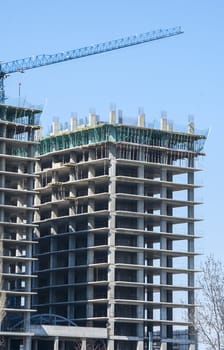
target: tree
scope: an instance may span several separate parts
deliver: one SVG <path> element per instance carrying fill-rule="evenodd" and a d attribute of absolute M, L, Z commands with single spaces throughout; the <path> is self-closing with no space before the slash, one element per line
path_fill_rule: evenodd
<path fill-rule="evenodd" d="M 208 349 L 220 350 L 224 350 L 224 266 L 222 262 L 218 260 L 216 260 L 213 256 L 209 256 L 206 260 L 203 265 L 202 274 L 199 281 L 199 286 L 201 289 L 199 299 L 199 306 L 196 311 L 195 326 L 196 329 L 202 342 L 208 346 Z"/>

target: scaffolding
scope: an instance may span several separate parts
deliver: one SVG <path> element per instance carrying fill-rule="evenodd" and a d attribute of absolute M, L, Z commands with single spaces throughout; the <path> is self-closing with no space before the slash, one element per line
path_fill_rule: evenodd
<path fill-rule="evenodd" d="M 173 132 L 149 128 L 144 128 L 132 126 L 120 125 L 101 124 L 95 127 L 88 127 L 72 132 L 58 134 L 42 139 L 39 148 L 39 154 L 43 155 L 50 152 L 99 143 L 110 142 L 122 142 L 141 145 L 157 147 L 166 149 L 190 151 L 193 152 L 201 152 L 203 148 L 206 139 L 206 135 L 199 135 L 187 133 Z"/>
<path fill-rule="evenodd" d="M 37 126 L 39 129 L 40 122 L 40 118 L 42 111 L 43 110 L 30 108 L 25 108 L 17 106 L 12 106 L 1 104 L 0 105 L 0 119 L 6 121 L 19 124 L 33 126 Z"/>

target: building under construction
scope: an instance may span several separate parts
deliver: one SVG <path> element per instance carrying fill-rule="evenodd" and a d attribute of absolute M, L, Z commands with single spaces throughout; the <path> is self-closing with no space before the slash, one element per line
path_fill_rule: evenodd
<path fill-rule="evenodd" d="M 81 125 L 73 117 L 70 130 L 61 131 L 56 121 L 51 135 L 42 139 L 39 144 L 35 145 L 36 118 L 40 111 L 2 106 L 0 111 L 1 133 L 0 142 L 1 212 L 0 232 L 1 236 L 2 292 L 6 294 L 6 315 L 3 319 L 1 333 L 7 344 L 13 343 L 15 349 L 33 350 L 44 349 L 54 350 L 89 349 L 101 350 L 196 349 L 196 335 L 192 325 L 195 305 L 194 296 L 195 256 L 194 241 L 196 237 L 194 208 L 198 203 L 194 197 L 195 189 L 199 187 L 194 180 L 199 157 L 203 156 L 203 147 L 206 136 L 195 132 L 193 123 L 189 123 L 187 132 L 176 132 L 166 118 L 162 118 L 160 128 L 146 127 L 144 113 L 138 116 L 136 125 L 126 125 L 120 116 L 117 123 L 115 111 L 110 112 L 109 122 L 101 122 L 95 114 L 90 114 L 88 123 Z M 39 278 L 32 278 L 33 273 Z"/>
<path fill-rule="evenodd" d="M 34 173 L 36 158 L 35 157 L 35 149 L 39 143 L 36 140 L 39 128 L 39 119 L 41 111 L 37 109 L 16 107 L 0 104 L 0 299 L 1 304 L 0 319 L 1 323 L 0 334 L 0 349 L 20 349 L 21 339 L 23 339 L 24 349 L 31 349 L 31 339 L 30 324 L 31 314 L 35 311 L 31 305 L 33 270 L 32 265 L 34 260 L 33 253 L 33 244 L 36 244 L 33 239 L 33 232 L 36 225 L 33 222 L 34 207 L 33 207 L 35 191 L 34 190 L 34 180 L 36 176 Z M 19 328 L 14 329 L 17 323 L 20 324 Z"/>

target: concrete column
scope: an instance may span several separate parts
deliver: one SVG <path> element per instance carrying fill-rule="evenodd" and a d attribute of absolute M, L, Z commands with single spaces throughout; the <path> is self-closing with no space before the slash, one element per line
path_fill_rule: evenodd
<path fill-rule="evenodd" d="M 41 170 L 41 161 L 40 160 L 36 160 L 35 165 L 35 173 L 38 172 L 42 171 Z"/>
<path fill-rule="evenodd" d="M 94 198 L 90 197 L 89 197 L 88 202 L 88 213 L 91 213 L 95 211 L 95 202 Z M 88 196 L 92 196 L 94 195 L 95 191 L 95 183 L 93 181 L 89 181 L 88 190 Z"/>
<path fill-rule="evenodd" d="M 81 350 L 86 350 L 87 348 L 87 344 L 85 343 L 87 343 L 86 340 L 87 339 L 82 339 L 82 343 Z"/>
<path fill-rule="evenodd" d="M 19 179 L 17 184 L 17 188 L 18 190 L 22 190 L 26 189 L 24 187 L 24 179 Z M 17 215 L 17 219 L 16 222 L 19 223 L 23 222 L 24 218 L 26 221 L 27 217 L 23 217 L 23 215 L 22 213 L 18 213 Z M 17 206 L 19 207 L 23 206 L 24 203 L 22 198 L 21 197 L 17 197 Z M 24 173 L 24 164 L 19 164 L 18 167 L 18 173 Z"/>
<path fill-rule="evenodd" d="M 116 148 L 112 143 L 109 148 L 109 156 L 110 160 L 109 174 L 110 178 L 109 187 L 108 191 L 110 195 L 110 197 L 108 205 L 109 213 L 108 225 L 109 229 L 108 240 L 108 265 L 109 263 L 108 272 L 108 280 L 109 284 L 108 289 L 108 301 L 109 299 L 107 312 L 108 320 L 108 350 L 114 350 L 114 341 L 110 338 L 114 336 L 114 320 L 115 304 L 114 306 L 115 290 L 114 284 L 115 276 L 115 233 L 116 227 L 115 216 L 116 202 L 115 198 L 116 190 Z"/>
<path fill-rule="evenodd" d="M 93 181 L 89 181 L 88 190 L 88 196 L 93 196 L 95 192 L 95 182 Z M 94 199 L 90 197 L 88 201 L 88 212 L 94 212 L 95 208 L 95 201 Z M 95 177 L 95 169 L 93 165 L 90 165 L 88 169 L 88 178 L 90 179 L 94 177 Z M 89 152 L 89 160 L 91 161 L 93 158 L 94 157 L 93 152 Z"/>
<path fill-rule="evenodd" d="M 53 350 L 59 350 L 59 339 L 60 338 L 56 337 L 54 339 L 54 346 Z"/>
<path fill-rule="evenodd" d="M 27 336 L 28 337 L 25 337 L 23 342 L 24 348 L 24 350 L 31 350 L 31 337 Z"/>
<path fill-rule="evenodd" d="M 87 310 L 87 319 L 93 317 L 93 303 L 90 303 L 89 300 L 93 299 L 93 287 L 92 285 L 88 285 L 87 288 L 87 298 L 88 302 L 86 306 Z M 87 251 L 87 264 L 93 264 L 94 262 L 94 251 L 91 249 Z M 93 268 L 88 267 L 87 270 L 87 282 L 92 282 L 94 279 L 94 272 Z M 94 244 L 94 235 L 92 232 L 88 232 L 87 242 L 87 246 L 91 248 Z M 92 226 L 95 224 L 89 219 L 90 220 L 88 224 Z M 88 326 L 92 326 L 92 321 L 88 321 Z"/>
<path fill-rule="evenodd" d="M 167 343 L 163 342 L 162 341 L 160 348 L 160 350 L 167 350 Z"/>
<path fill-rule="evenodd" d="M 166 307 L 161 307 L 160 312 L 160 319 L 162 320 L 166 320 L 167 318 L 167 311 Z M 162 271 L 160 277 L 160 284 L 167 284 L 167 273 L 164 271 Z M 162 267 L 166 267 L 167 265 L 167 256 L 164 254 L 162 254 L 160 260 L 160 266 Z M 160 229 L 161 232 L 166 232 L 167 230 L 167 223 L 165 219 L 161 220 Z M 167 215 L 167 207 L 166 203 L 162 202 L 161 205 L 160 215 Z M 162 237 L 160 241 L 160 249 L 167 249 L 167 239 L 163 237 Z M 167 328 L 165 325 L 161 325 L 161 332 L 160 336 L 163 338 L 167 338 Z M 166 292 L 168 292 L 164 289 L 161 289 L 160 296 L 160 301 L 163 302 L 167 301 L 166 298 Z M 160 197 L 162 198 L 166 198 L 167 196 L 167 189 L 165 186 L 161 186 L 161 190 Z M 166 181 L 167 179 L 167 173 L 166 169 L 162 169 L 161 172 L 161 181 Z M 165 350 L 167 348 L 163 348 L 163 342 L 161 345 L 161 350 Z"/>
<path fill-rule="evenodd" d="M 50 268 L 53 269 L 54 269 L 55 265 L 55 262 L 57 258 L 55 254 L 52 254 L 52 253 L 55 249 L 55 239 L 51 239 L 50 242 Z M 54 288 L 50 288 L 49 291 L 49 302 L 52 303 L 54 299 L 55 294 L 55 290 Z M 54 274 L 52 273 L 50 273 L 50 285 L 53 285 L 55 283 L 54 278 L 53 280 Z M 51 314 L 52 310 L 52 304 L 49 308 L 49 311 Z"/>
<path fill-rule="evenodd" d="M 137 247 L 142 248 L 144 248 L 144 235 L 140 233 L 137 237 Z M 142 287 L 138 287 L 137 290 L 137 299 L 140 301 L 144 301 L 144 288 Z M 139 199 L 137 203 L 137 212 L 143 214 L 144 212 L 144 200 L 140 199 Z M 142 269 L 138 269 L 137 274 L 137 282 L 142 283 L 144 283 L 144 270 Z M 144 335 L 144 326 L 142 323 L 138 323 L 137 328 L 137 336 L 139 337 L 143 337 Z M 137 308 L 137 317 L 141 319 L 144 318 L 144 306 L 142 305 L 138 305 Z M 144 265 L 144 252 L 138 252 L 137 255 L 137 264 L 140 265 Z M 140 182 L 142 183 L 138 183 L 137 188 L 137 194 L 140 196 L 144 196 L 144 183 Z M 144 230 L 144 219 L 142 216 L 138 218 L 137 227 L 140 230 Z M 138 169 L 138 178 L 144 179 L 144 166 L 139 166 Z M 142 349 L 141 346 L 143 346 L 143 342 L 139 340 L 138 344 L 137 349 Z"/>
<path fill-rule="evenodd" d="M 137 349 L 135 350 L 144 350 L 144 344 L 143 339 L 142 341 L 138 341 L 137 344 Z"/>
<path fill-rule="evenodd" d="M 70 267 L 75 266 L 75 252 L 73 251 L 76 247 L 76 241 L 75 234 L 71 234 L 73 235 L 69 235 L 69 245 L 68 250 L 69 248 L 68 255 L 68 266 Z M 74 312 L 75 308 L 74 304 L 68 304 L 67 307 L 67 315 L 68 319 L 73 319 L 74 317 Z M 75 273 L 74 269 L 69 269 L 68 274 L 68 284 L 71 285 L 75 283 Z M 73 300 L 76 298 L 74 297 L 75 291 L 73 286 L 69 286 L 68 289 L 68 300 Z"/>
<path fill-rule="evenodd" d="M 107 346 L 107 350 L 114 350 L 114 340 L 110 339 L 109 341 L 108 339 Z"/>
<path fill-rule="evenodd" d="M 89 198 L 88 203 L 88 213 L 93 213 L 95 209 L 95 201 L 93 198 Z M 87 246 L 90 247 L 94 246 L 94 236 L 92 232 L 88 232 L 87 242 Z M 92 250 L 88 250 L 87 255 L 87 264 L 93 264 L 94 260 L 94 253 Z M 88 195 L 91 196 L 95 193 L 95 185 L 93 181 L 89 181 L 88 188 Z M 87 305 L 87 318 L 89 317 L 93 317 L 93 304 L 88 302 Z M 87 281 L 90 281 L 89 282 L 94 280 L 94 272 L 92 268 L 88 268 L 87 273 Z M 88 170 L 88 178 L 90 179 L 95 176 L 95 170 L 94 166 L 90 164 Z M 94 218 L 89 216 L 88 221 L 88 229 L 92 230 L 95 226 Z M 87 299 L 93 299 L 93 286 L 88 286 L 87 289 Z M 91 161 L 95 156 L 94 150 L 90 150 L 88 156 L 88 160 Z M 88 326 L 92 326 L 92 321 L 88 322 Z"/>
<path fill-rule="evenodd" d="M 30 313 L 26 313 L 24 316 L 24 328 L 26 332 L 29 332 L 30 328 L 30 315 L 31 317 Z M 30 303 L 27 303 L 27 297 L 26 299 L 26 303 L 25 305 L 26 309 L 29 309 L 31 307 Z M 30 291 L 30 287 L 28 290 Z M 27 281 L 26 286 L 28 283 Z M 31 284 L 30 282 L 29 284 Z"/>
<path fill-rule="evenodd" d="M 76 223 L 74 217 L 76 214 L 77 208 L 77 204 L 76 200 L 72 200 L 69 204 L 69 217 L 70 215 L 69 224 L 69 232 L 75 232 L 76 230 Z M 75 233 L 71 235 L 69 235 L 69 239 L 68 266 L 70 267 L 75 265 L 75 254 L 77 254 L 73 251 L 76 247 L 76 240 Z M 72 305 L 67 305 L 67 317 L 70 319 L 74 318 L 75 308 L 74 304 L 70 304 Z M 68 274 L 68 284 L 74 284 L 75 282 L 75 273 L 74 269 L 69 269 Z M 77 194 L 77 190 L 75 185 L 74 184 L 70 184 L 69 189 L 69 197 L 71 197 L 75 198 Z M 69 175 L 69 180 L 71 181 L 75 181 L 76 179 L 76 173 L 75 168 L 76 167 L 72 166 L 68 169 L 70 170 Z M 71 287 L 68 287 L 68 300 L 74 300 L 74 296 L 75 292 L 73 286 L 69 286 Z M 70 154 L 70 163 L 74 164 L 77 160 L 77 155 L 75 151 L 71 151 Z M 59 350 L 65 349 L 65 343 L 63 340 L 62 344 L 62 348 Z"/>
<path fill-rule="evenodd" d="M 34 188 L 37 189 L 41 187 L 42 186 L 41 181 L 41 176 L 40 176 L 36 178 L 35 177 L 34 184 Z M 34 197 L 34 205 L 39 205 L 41 203 L 41 199 L 40 194 L 35 194 Z M 34 214 L 34 222 L 40 220 L 40 215 L 39 210 L 36 210 Z M 41 165 L 40 161 L 36 161 L 35 166 L 35 172 L 41 171 Z M 39 231 L 37 228 L 35 231 Z M 37 235 L 39 235 L 38 232 Z"/>
<path fill-rule="evenodd" d="M 77 159 L 76 151 L 75 153 L 73 150 L 70 154 L 70 162 L 72 163 L 76 163 Z"/>
<path fill-rule="evenodd" d="M 189 346 L 189 350 L 195 350 L 195 344 L 190 344 Z"/>
<path fill-rule="evenodd" d="M 162 288 L 160 294 L 160 302 L 172 302 L 172 291 Z M 160 316 L 161 320 L 172 320 L 172 308 L 161 307 L 160 312 Z M 161 335 L 160 333 L 161 339 L 172 338 L 172 326 L 161 325 Z M 167 284 L 172 285 L 172 274 L 167 272 L 165 270 L 161 272 L 160 279 L 160 284 Z M 172 267 L 172 259 L 167 254 L 163 253 L 160 259 L 160 266 L 165 268 L 168 267 Z M 165 237 L 161 237 L 160 244 L 160 250 L 172 250 L 172 241 Z M 172 232 L 172 224 L 168 223 L 166 219 L 161 219 L 160 228 L 161 232 Z M 166 203 L 162 201 L 161 204 L 160 215 L 168 215 L 172 216 L 172 207 L 168 207 Z M 160 198 L 172 198 L 172 191 L 168 191 L 167 187 L 162 184 L 161 189 Z M 161 169 L 161 181 L 172 181 L 172 177 L 168 174 L 166 169 Z M 165 346 L 169 349 L 171 349 L 170 344 Z"/>
<path fill-rule="evenodd" d="M 72 166 L 68 169 L 70 169 L 69 176 L 69 181 L 75 181 L 76 180 L 75 173 L 75 167 Z M 72 184 L 70 187 L 73 188 Z"/>
<path fill-rule="evenodd" d="M 194 272 L 190 273 L 188 273 L 188 286 L 193 287 L 194 287 L 195 283 L 195 279 Z M 188 291 L 188 303 L 190 304 L 194 304 L 195 302 L 195 294 L 194 290 L 190 290 L 192 291 Z M 193 236 L 195 233 L 195 227 L 194 222 L 189 222 L 188 225 L 188 234 Z M 194 238 L 188 240 L 188 252 L 192 252 L 192 254 L 195 250 L 194 243 Z M 195 312 L 194 308 L 189 308 L 188 311 L 188 317 L 190 322 L 193 322 L 195 316 Z M 188 256 L 188 269 L 194 269 L 194 256 Z M 192 324 L 192 327 L 189 327 L 189 336 L 190 338 L 194 343 L 195 339 L 195 330 Z M 188 184 L 194 185 L 194 173 L 193 171 L 188 173 Z M 193 189 L 188 189 L 188 201 L 194 201 L 194 189 L 192 188 Z M 194 218 L 194 206 L 192 205 L 188 207 L 188 217 L 190 218 Z M 194 166 L 194 159 L 189 159 L 188 162 L 189 167 L 193 168 Z M 194 344 L 191 344 L 189 348 L 190 350 L 194 349 L 190 347 L 195 345 Z"/>
<path fill-rule="evenodd" d="M 77 212 L 77 208 L 78 204 L 76 200 L 72 200 L 69 205 L 69 214 L 70 218 L 69 223 L 69 231 L 71 232 L 75 232 L 76 228 L 75 220 L 74 219 L 74 214 L 75 216 Z M 77 196 L 77 190 L 75 185 L 74 184 L 70 184 L 69 189 L 69 197 L 74 198 Z M 75 181 L 75 171 L 73 167 L 71 167 L 70 172 L 70 181 Z"/>

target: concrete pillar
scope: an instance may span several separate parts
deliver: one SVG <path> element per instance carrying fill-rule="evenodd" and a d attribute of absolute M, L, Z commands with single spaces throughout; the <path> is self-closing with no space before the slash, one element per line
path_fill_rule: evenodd
<path fill-rule="evenodd" d="M 90 213 L 94 212 L 95 208 L 95 200 L 91 197 L 89 197 L 88 204 L 88 213 Z M 94 181 L 89 181 L 88 190 L 88 196 L 93 196 L 95 192 L 95 185 Z M 89 178 L 93 177 L 95 173 L 96 172 L 90 171 L 89 172 Z"/>
<path fill-rule="evenodd" d="M 94 195 L 95 191 L 95 182 L 93 181 L 89 181 L 88 190 L 88 196 L 90 196 Z M 88 168 L 88 178 L 90 179 L 95 177 L 95 168 L 94 166 L 90 164 Z M 89 197 L 88 206 L 88 212 L 93 212 L 95 209 L 95 203 L 94 199 L 90 199 Z M 88 160 L 90 161 L 94 159 L 95 155 L 94 151 L 92 150 L 89 151 L 89 156 Z"/>
<path fill-rule="evenodd" d="M 143 339 L 142 341 L 138 341 L 137 344 L 137 349 L 135 350 L 144 350 L 144 344 Z"/>
<path fill-rule="evenodd" d="M 90 113 L 89 116 L 89 126 L 95 126 L 97 122 L 96 114 L 94 113 Z"/>
<path fill-rule="evenodd" d="M 24 316 L 24 327 L 27 333 L 28 331 L 29 333 L 30 327 L 30 317 L 31 317 L 30 313 L 26 313 Z M 28 301 L 26 297 L 26 302 L 25 305 L 26 309 L 28 309 L 32 306 L 30 305 L 31 303 L 29 298 Z M 31 289 L 31 281 L 28 280 L 26 284 L 28 290 L 30 291 Z"/>
<path fill-rule="evenodd" d="M 160 348 L 160 350 L 167 350 L 167 343 L 163 342 L 162 341 Z"/>
<path fill-rule="evenodd" d="M 193 271 L 192 273 L 188 273 L 188 286 L 193 287 L 194 287 L 195 283 L 195 276 Z M 192 291 L 188 291 L 188 303 L 190 304 L 194 304 L 195 302 L 195 294 L 194 290 L 190 290 Z M 190 322 L 194 322 L 195 312 L 194 307 L 188 309 L 188 317 Z M 188 225 L 188 234 L 192 236 L 194 235 L 195 227 L 194 222 L 189 222 Z M 192 252 L 192 254 L 195 250 L 194 243 L 194 238 L 188 240 L 188 252 Z M 188 256 L 188 269 L 194 270 L 194 256 Z M 194 172 L 192 171 L 188 173 L 188 184 L 194 185 Z M 188 189 L 188 201 L 194 202 L 194 189 L 192 188 L 193 189 Z M 194 218 L 194 206 L 192 205 L 188 207 L 188 217 L 190 218 Z M 195 330 L 193 326 L 193 324 L 189 329 L 190 338 L 193 342 L 195 338 Z M 193 158 L 188 160 L 188 166 L 191 168 L 195 167 L 194 166 L 194 160 Z M 192 343 L 188 349 L 192 350 L 191 346 L 195 346 Z"/>
<path fill-rule="evenodd" d="M 167 284 L 167 273 L 163 270 L 160 275 L 160 284 Z M 160 312 L 160 319 L 162 320 L 166 320 L 167 318 L 167 311 L 166 307 L 161 307 Z M 167 265 L 167 257 L 165 254 L 161 254 L 160 262 L 160 266 L 162 267 L 166 267 Z M 165 250 L 167 249 L 167 240 L 165 237 L 161 237 L 160 244 L 160 249 Z M 161 289 L 160 296 L 160 301 L 162 302 L 166 302 L 167 300 L 166 295 L 167 291 L 165 289 Z M 161 204 L 160 214 L 163 215 L 167 215 L 167 205 L 164 201 Z M 167 230 L 167 222 L 164 218 L 162 221 L 161 219 L 160 230 L 162 232 L 166 232 Z M 167 329 L 166 325 L 161 325 L 161 332 L 160 336 L 163 338 L 167 338 Z M 165 186 L 161 186 L 161 190 L 160 197 L 163 198 L 167 198 L 167 189 Z M 166 169 L 162 169 L 161 172 L 161 181 L 166 181 L 167 179 L 167 173 Z M 165 348 L 162 348 L 163 344 L 162 342 L 161 346 L 161 350 L 165 350 Z"/>
<path fill-rule="evenodd" d="M 54 346 L 53 350 L 59 350 L 59 339 L 60 338 L 56 337 L 54 339 Z"/>
<path fill-rule="evenodd" d="M 112 124 L 116 124 L 116 112 L 117 111 L 114 110 L 110 111 L 109 116 L 109 123 Z"/>
<path fill-rule="evenodd" d="M 88 285 L 87 288 L 87 298 L 88 302 L 86 306 L 87 319 L 93 317 L 93 303 L 92 303 L 88 301 L 93 299 L 93 287 L 92 285 Z M 93 264 L 94 262 L 94 251 L 91 249 L 87 251 L 87 264 Z M 94 281 L 94 272 L 93 268 L 89 267 L 87 269 L 87 282 L 91 282 Z M 91 231 L 89 232 L 88 233 L 87 242 L 87 246 L 91 248 L 94 244 L 94 235 Z M 91 218 L 89 218 L 89 220 L 88 224 L 92 227 L 94 224 L 95 223 L 91 222 Z M 88 322 L 87 324 L 90 328 L 92 325 L 92 321 L 87 321 Z"/>
<path fill-rule="evenodd" d="M 189 350 L 195 350 L 195 344 L 190 344 L 189 346 Z"/>
<path fill-rule="evenodd" d="M 144 248 L 144 235 L 140 233 L 137 237 L 137 247 L 142 248 Z M 144 288 L 142 287 L 138 287 L 137 290 L 137 298 L 140 302 L 144 300 Z M 140 199 L 139 199 L 137 203 L 137 212 L 143 214 L 144 212 L 144 200 Z M 137 282 L 142 283 L 144 283 L 144 270 L 142 269 L 138 269 L 137 274 Z M 144 306 L 142 305 L 138 305 L 137 308 L 137 318 L 142 319 L 144 318 Z M 144 265 L 144 252 L 142 251 L 137 253 L 137 264 L 140 265 Z M 138 323 L 137 328 L 137 333 L 138 337 L 143 337 L 144 335 L 144 327 L 143 323 Z M 137 192 L 138 196 L 144 196 L 144 183 L 140 182 L 142 183 L 138 183 Z M 138 218 L 137 228 L 140 230 L 144 230 L 144 220 L 143 216 L 142 216 Z M 139 166 L 138 169 L 138 178 L 144 179 L 144 166 Z M 138 344 L 137 349 L 141 349 L 140 346 L 141 342 L 139 343 Z"/>
<path fill-rule="evenodd" d="M 160 302 L 168 302 L 172 303 L 173 298 L 172 291 L 162 288 L 160 295 Z M 172 320 L 173 312 L 172 308 L 161 307 L 160 312 L 160 316 L 161 320 Z M 173 266 L 172 263 L 172 259 L 166 253 L 162 253 L 160 260 L 160 266 L 165 268 L 169 268 Z M 172 285 L 172 274 L 168 272 L 164 269 L 161 273 L 160 282 L 161 284 L 165 284 Z M 161 325 L 161 338 L 164 339 L 168 338 L 172 338 L 172 326 L 165 325 Z M 161 237 L 160 244 L 160 250 L 172 250 L 172 241 L 165 237 Z M 162 201 L 161 206 L 160 215 L 167 215 L 172 216 L 172 207 L 169 207 L 166 202 Z M 160 228 L 161 232 L 172 232 L 172 224 L 168 223 L 166 219 L 161 219 Z M 167 189 L 166 185 L 161 185 L 161 191 L 160 196 L 163 200 L 163 198 L 172 198 L 172 192 Z M 172 181 L 172 176 L 168 174 L 166 169 L 161 169 L 161 181 Z M 171 346 L 166 345 L 168 349 Z"/>
<path fill-rule="evenodd" d="M 86 340 L 87 339 L 82 339 L 82 343 L 81 350 L 86 350 L 87 348 L 87 344 L 85 343 L 87 343 Z"/>
<path fill-rule="evenodd" d="M 75 266 L 75 254 L 74 250 L 76 247 L 76 239 L 74 234 L 70 235 L 69 236 L 69 243 L 68 262 L 68 266 L 70 267 Z M 73 269 L 69 269 L 68 274 L 68 284 L 70 285 L 68 288 L 68 300 L 74 300 L 75 298 L 75 291 L 73 286 L 72 285 L 75 281 L 75 270 Z M 74 311 L 75 307 L 74 304 L 68 304 L 67 307 L 67 315 L 68 319 L 73 319 L 74 317 Z"/>
<path fill-rule="evenodd" d="M 108 192 L 110 193 L 110 199 L 108 204 L 109 214 L 108 225 L 109 229 L 108 242 L 108 265 L 109 263 L 108 272 L 108 280 L 109 284 L 108 289 L 108 308 L 107 312 L 108 318 L 108 336 L 109 340 L 108 345 L 108 350 L 114 350 L 114 342 L 110 338 L 114 336 L 114 322 L 115 304 L 114 306 L 115 290 L 114 284 L 115 278 L 115 232 L 116 226 L 115 217 L 116 201 L 115 203 L 116 183 L 116 151 L 115 146 L 111 143 L 109 150 L 110 165 L 109 170 L 110 181 L 109 186 Z"/>
<path fill-rule="evenodd" d="M 70 154 L 70 162 L 72 163 L 76 163 L 77 159 L 77 155 L 75 151 L 74 153 L 73 150 Z"/>
<path fill-rule="evenodd" d="M 143 113 L 139 113 L 138 118 L 137 126 L 138 125 L 140 127 L 145 127 L 145 114 Z"/>
<path fill-rule="evenodd" d="M 24 350 L 30 350 L 31 348 L 31 337 L 28 337 L 28 336 L 24 338 L 24 343 L 23 341 L 24 345 Z"/>
<path fill-rule="evenodd" d="M 34 183 L 34 188 L 36 189 L 42 187 L 41 180 L 41 176 L 35 178 Z M 34 203 L 35 205 L 39 205 L 41 203 L 41 199 L 40 194 L 35 194 L 34 197 Z M 40 220 L 40 215 L 39 210 L 36 210 L 34 214 L 34 222 Z M 41 171 L 41 165 L 40 161 L 36 161 L 35 166 L 35 172 Z M 37 235 L 39 236 L 39 229 L 35 229 Z"/>
<path fill-rule="evenodd" d="M 109 341 L 108 339 L 107 346 L 107 350 L 114 350 L 114 340 L 110 339 Z"/>

